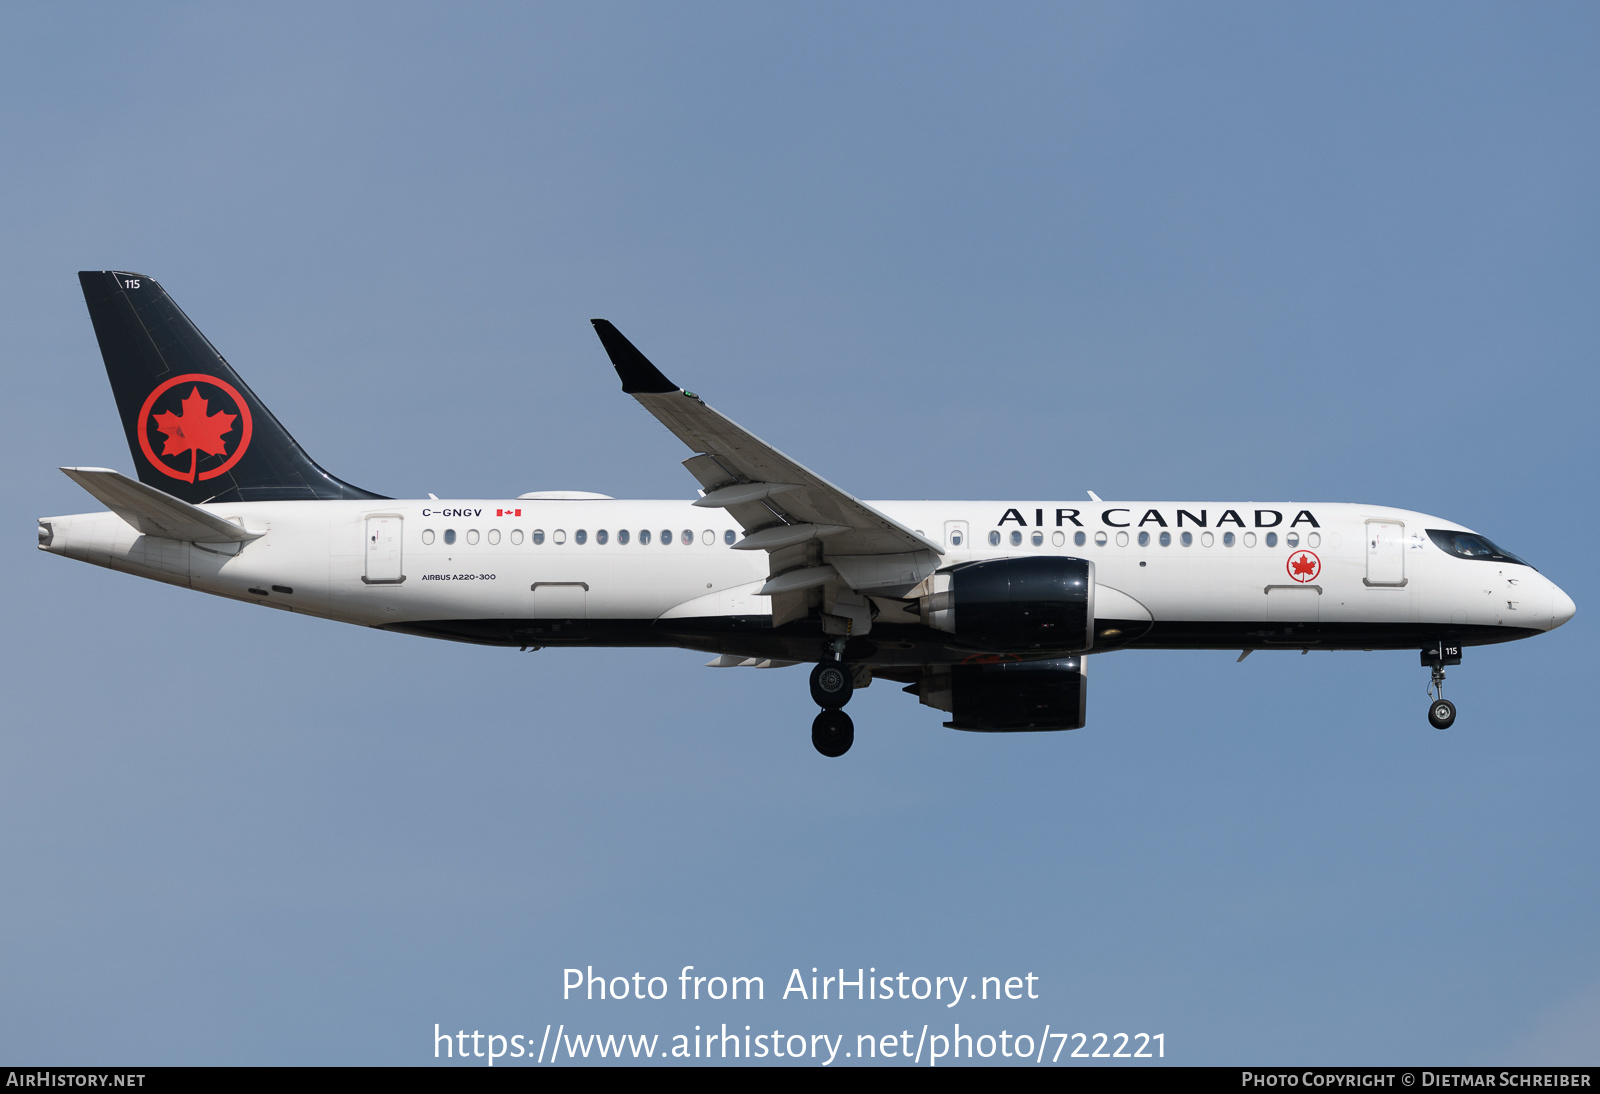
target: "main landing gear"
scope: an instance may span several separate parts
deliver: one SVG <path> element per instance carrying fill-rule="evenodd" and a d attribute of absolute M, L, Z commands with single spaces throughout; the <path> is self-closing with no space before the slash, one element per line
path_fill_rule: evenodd
<path fill-rule="evenodd" d="M 1421 652 L 1421 666 L 1431 669 L 1431 680 L 1428 691 L 1431 701 L 1428 714 L 1429 723 L 1438 730 L 1449 729 L 1456 717 L 1456 709 L 1453 703 L 1443 698 L 1442 690 L 1445 679 L 1444 667 L 1459 665 L 1461 661 L 1461 651 L 1459 646 L 1447 644 L 1442 641 L 1434 646 Z"/>
<path fill-rule="evenodd" d="M 833 659 L 822 661 L 813 668 L 810 675 L 810 689 L 812 698 L 822 709 L 813 722 L 812 743 L 819 753 L 830 758 L 842 756 L 850 749 L 854 738 L 853 720 L 841 710 L 852 698 L 854 687 L 852 670 L 839 658 L 842 651 L 833 650 Z"/>
<path fill-rule="evenodd" d="M 825 709 L 840 709 L 848 703 L 853 693 L 853 678 L 849 667 L 837 661 L 824 661 L 815 666 L 810 675 L 811 696 L 816 704 Z"/>
<path fill-rule="evenodd" d="M 824 709 L 815 717 L 812 728 L 812 742 L 817 751 L 826 757 L 836 758 L 845 754 L 853 744 L 854 732 L 852 719 L 840 709 Z"/>

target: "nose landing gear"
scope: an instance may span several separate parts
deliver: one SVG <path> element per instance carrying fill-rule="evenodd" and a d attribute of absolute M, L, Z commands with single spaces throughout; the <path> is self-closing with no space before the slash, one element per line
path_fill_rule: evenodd
<path fill-rule="evenodd" d="M 1461 664 L 1461 651 L 1459 646 L 1446 644 L 1441 640 L 1435 647 L 1421 650 L 1421 666 L 1431 669 L 1431 681 L 1427 690 L 1431 700 L 1428 715 L 1429 724 L 1440 731 L 1450 728 L 1456 718 L 1456 709 L 1453 703 L 1443 698 L 1442 690 L 1445 679 L 1444 667 Z"/>
<path fill-rule="evenodd" d="M 813 722 L 812 741 L 818 752 L 827 757 L 836 758 L 845 754 L 852 745 L 854 736 L 853 720 L 841 710 L 852 698 L 854 687 L 854 675 L 850 667 L 842 661 L 842 649 L 832 649 L 833 658 L 819 663 L 812 670 L 810 676 L 810 689 L 812 698 L 822 709 Z"/>

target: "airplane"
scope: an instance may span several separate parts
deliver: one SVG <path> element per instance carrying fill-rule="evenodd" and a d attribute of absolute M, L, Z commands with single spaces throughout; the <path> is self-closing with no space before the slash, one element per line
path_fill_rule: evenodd
<path fill-rule="evenodd" d="M 850 750 L 855 726 L 843 709 L 856 690 L 882 678 L 950 716 L 946 728 L 985 732 L 1068 730 L 1085 726 L 1088 657 L 1128 649 L 1265 650 L 1414 650 L 1429 670 L 1429 724 L 1446 730 L 1457 712 L 1443 696 L 1444 669 L 1461 663 L 1462 648 L 1527 638 L 1559 627 L 1575 615 L 1573 599 L 1530 565 L 1467 527 L 1417 511 L 1348 503 L 1254 502 L 1064 501 L 861 501 L 747 431 L 672 382 L 606 319 L 591 321 L 623 388 L 693 453 L 683 464 L 700 486 L 695 500 L 622 500 L 583 491 L 542 490 L 494 500 L 391 499 L 339 480 L 309 456 L 156 281 L 135 272 L 89 270 L 78 275 L 138 475 L 90 466 L 60 469 L 110 510 L 39 519 L 40 550 L 234 600 L 407 634 L 501 647 L 678 647 L 714 654 L 710 666 L 773 668 L 809 663 L 815 750 L 833 758 Z"/>

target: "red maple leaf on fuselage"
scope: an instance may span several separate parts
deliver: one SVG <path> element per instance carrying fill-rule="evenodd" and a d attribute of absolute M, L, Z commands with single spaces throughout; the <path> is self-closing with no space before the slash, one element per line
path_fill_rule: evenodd
<path fill-rule="evenodd" d="M 170 456 L 191 452 L 192 460 L 189 478 L 191 482 L 196 481 L 199 453 L 218 456 L 227 454 L 223 436 L 233 428 L 237 415 L 224 412 L 210 414 L 207 400 L 198 393 L 198 384 L 181 403 L 182 415 L 165 412 L 153 415 L 155 427 L 167 437 L 161 455 Z"/>
<path fill-rule="evenodd" d="M 1300 557 L 1291 561 L 1291 573 L 1296 576 L 1303 575 L 1307 577 L 1313 576 L 1317 569 L 1316 565 L 1308 555 L 1302 554 Z"/>

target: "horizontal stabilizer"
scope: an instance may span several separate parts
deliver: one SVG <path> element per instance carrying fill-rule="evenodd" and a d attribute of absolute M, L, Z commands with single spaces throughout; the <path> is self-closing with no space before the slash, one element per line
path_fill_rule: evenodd
<path fill-rule="evenodd" d="M 138 531 L 146 535 L 202 543 L 244 542 L 258 538 L 263 533 L 250 533 L 238 525 L 111 469 L 62 467 L 65 474 Z"/>

